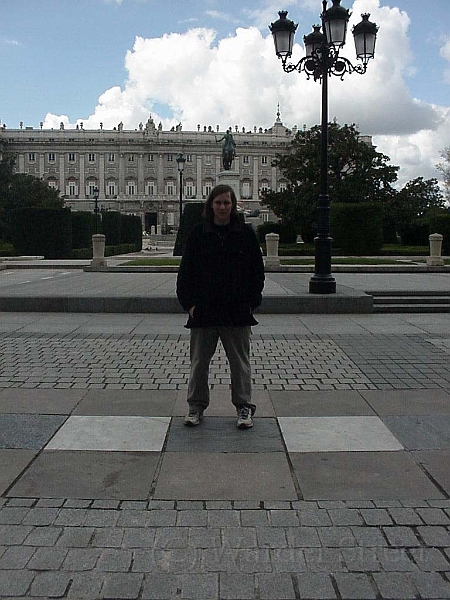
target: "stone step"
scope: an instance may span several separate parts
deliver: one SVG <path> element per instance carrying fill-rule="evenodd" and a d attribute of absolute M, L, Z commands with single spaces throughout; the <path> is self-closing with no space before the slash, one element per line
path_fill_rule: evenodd
<path fill-rule="evenodd" d="M 450 303 L 446 304 L 442 303 L 400 303 L 392 304 L 374 303 L 373 310 L 374 313 L 445 313 L 450 312 Z"/>
<path fill-rule="evenodd" d="M 374 305 L 385 304 L 422 304 L 450 304 L 450 296 L 436 296 L 399 296 L 391 297 L 393 296 L 373 297 Z"/>
<path fill-rule="evenodd" d="M 430 296 L 437 297 L 450 297 L 450 291 L 444 290 L 433 291 L 425 290 L 366 290 L 366 294 L 367 293 L 375 297 L 383 297 L 387 296 L 392 297 L 403 297 L 407 296 L 416 297 L 426 297 Z"/>
<path fill-rule="evenodd" d="M 378 290 L 367 292 L 373 299 L 373 313 L 400 313 L 404 312 L 419 313 L 443 313 L 450 312 L 450 292 L 446 291 L 407 291 Z"/>

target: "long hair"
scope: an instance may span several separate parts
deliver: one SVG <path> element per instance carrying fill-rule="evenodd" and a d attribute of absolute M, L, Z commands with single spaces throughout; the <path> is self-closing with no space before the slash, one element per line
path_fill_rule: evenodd
<path fill-rule="evenodd" d="M 230 218 L 230 222 L 239 222 L 239 219 L 237 209 L 237 198 L 235 193 L 232 187 L 226 184 L 219 184 L 212 189 L 205 203 L 203 212 L 203 216 L 206 221 L 210 223 L 214 223 L 214 214 L 212 206 L 214 199 L 218 196 L 224 193 L 230 193 L 230 197 L 232 201 L 232 208 Z"/>

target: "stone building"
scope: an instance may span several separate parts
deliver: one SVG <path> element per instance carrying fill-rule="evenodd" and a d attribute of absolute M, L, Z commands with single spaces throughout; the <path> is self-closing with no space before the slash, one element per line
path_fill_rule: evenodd
<path fill-rule="evenodd" d="M 159 225 L 166 234 L 178 227 L 179 218 L 180 179 L 176 159 L 181 153 L 186 160 L 184 164 L 182 202 L 202 201 L 219 181 L 223 169 L 221 160 L 222 144 L 219 140 L 224 133 L 219 126 L 197 126 L 197 131 L 183 131 L 181 124 L 166 132 L 149 117 L 147 124 L 140 123 L 136 130 L 124 130 L 122 123 L 110 130 L 104 129 L 102 123 L 99 130 L 87 130 L 81 124 L 75 129 L 65 129 L 62 123 L 59 130 L 25 127 L 21 124 L 19 129 L 0 128 L 0 143 L 17 157 L 16 171 L 38 177 L 60 190 L 65 199 L 65 205 L 75 210 L 94 210 L 94 190 L 98 189 L 98 204 L 101 210 L 112 210 L 140 216 L 145 230 Z M 287 185 L 280 172 L 272 163 L 277 154 L 287 152 L 296 130 L 295 126 L 292 131 L 283 125 L 278 111 L 275 123 L 268 129 L 254 127 L 252 131 L 235 126 L 232 132 L 236 145 L 236 155 L 229 175 L 234 175 L 235 186 L 240 206 L 248 215 L 257 214 L 260 209 L 260 191 L 266 188 L 280 190 Z M 269 210 L 261 209 L 258 222 L 270 219 Z"/>

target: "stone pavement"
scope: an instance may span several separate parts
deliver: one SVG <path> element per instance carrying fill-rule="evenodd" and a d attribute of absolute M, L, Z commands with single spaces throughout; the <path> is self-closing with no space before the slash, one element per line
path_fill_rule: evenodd
<path fill-rule="evenodd" d="M 187 334 L 181 314 L 0 313 L 0 598 L 145 599 L 239 600 L 250 599 L 450 599 L 450 320 L 446 314 L 388 315 L 261 315 L 253 337 L 254 400 L 258 406 L 254 429 L 237 431 L 229 394 L 229 375 L 223 350 L 220 345 L 211 368 L 212 402 L 202 425 L 194 429 L 182 426 L 189 363 Z"/>
<path fill-rule="evenodd" d="M 159 312 L 163 314 L 181 311 L 175 295 L 176 272 L 144 272 L 142 267 L 139 272 L 85 272 L 61 261 L 59 268 L 41 265 L 47 261 L 34 261 L 44 268 L 7 268 L 0 272 L 0 311 L 110 312 L 137 313 Z M 258 312 L 271 314 L 276 313 L 319 313 L 371 313 L 374 299 L 369 294 L 380 290 L 441 293 L 450 291 L 450 270 L 434 272 L 396 272 L 384 273 L 362 270 L 361 272 L 336 272 L 337 294 L 314 295 L 307 292 L 311 273 L 267 272 L 263 302 Z"/>

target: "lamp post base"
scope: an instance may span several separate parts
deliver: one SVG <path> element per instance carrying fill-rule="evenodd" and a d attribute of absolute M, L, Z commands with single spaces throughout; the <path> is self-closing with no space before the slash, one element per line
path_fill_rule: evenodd
<path fill-rule="evenodd" d="M 336 293 L 336 281 L 331 275 L 327 276 L 314 275 L 309 282 L 309 293 L 314 294 L 332 294 Z"/>
<path fill-rule="evenodd" d="M 315 272 L 309 283 L 309 293 L 322 294 L 331 294 L 336 293 L 336 282 L 331 273 L 332 239 L 329 235 L 318 235 L 315 239 Z M 325 210 L 329 210 L 327 205 Z"/>

